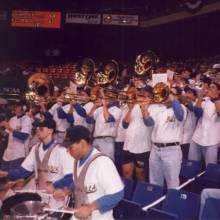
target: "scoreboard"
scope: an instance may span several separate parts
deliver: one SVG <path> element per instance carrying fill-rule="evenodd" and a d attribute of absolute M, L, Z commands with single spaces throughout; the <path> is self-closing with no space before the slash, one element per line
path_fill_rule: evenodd
<path fill-rule="evenodd" d="M 17 10 L 13 10 L 12 13 L 11 22 L 11 26 L 14 27 L 24 27 L 43 28 L 58 28 L 58 30 L 61 26 L 61 12 L 57 12 L 39 11 L 31 11 Z"/>

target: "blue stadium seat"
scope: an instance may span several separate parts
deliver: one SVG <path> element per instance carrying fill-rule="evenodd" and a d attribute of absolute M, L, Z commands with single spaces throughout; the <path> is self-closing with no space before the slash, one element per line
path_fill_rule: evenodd
<path fill-rule="evenodd" d="M 145 213 L 142 209 L 140 205 L 134 202 L 127 200 L 123 199 L 123 200 L 119 202 L 119 204 L 115 207 L 113 211 L 113 215 L 116 220 L 119 219 L 141 219 L 143 217 Z"/>
<path fill-rule="evenodd" d="M 211 180 L 206 178 L 202 176 L 197 178 L 196 179 L 194 182 L 194 188 L 193 192 L 198 193 L 196 194 L 200 194 L 203 189 L 208 188 L 219 188 L 220 190 L 220 181 Z"/>
<path fill-rule="evenodd" d="M 133 194 L 134 188 L 134 181 L 131 179 L 126 178 L 122 178 L 125 188 L 124 189 L 124 199 L 131 200 Z"/>
<path fill-rule="evenodd" d="M 194 177 L 201 172 L 202 165 L 201 161 L 185 160 L 184 159 L 181 166 L 180 177 L 183 180 L 187 180 Z"/>
<path fill-rule="evenodd" d="M 190 192 L 173 189 L 168 189 L 166 196 L 165 202 L 163 203 L 162 210 L 168 212 L 172 213 L 178 216 L 179 219 L 186 220 L 191 219 L 195 219 L 198 217 L 200 204 L 200 196 L 194 193 Z"/>
<path fill-rule="evenodd" d="M 200 194 L 203 189 L 208 188 L 220 188 L 220 165 L 216 164 L 210 164 L 212 163 L 208 164 L 206 170 L 205 174 L 197 178 L 196 179 L 194 183 L 194 192 Z"/>
<path fill-rule="evenodd" d="M 204 208 L 202 213 L 201 220 L 208 220 L 212 219 L 215 220 L 220 219 L 220 199 L 210 198 L 209 197 L 206 201 Z"/>
<path fill-rule="evenodd" d="M 133 201 L 140 204 L 143 207 L 147 205 L 148 205 L 156 200 L 162 196 L 164 191 L 163 187 L 156 185 L 144 182 L 142 182 L 138 181 L 136 185 L 132 199 L 132 201 Z"/>
<path fill-rule="evenodd" d="M 206 171 L 204 175 L 202 176 L 206 179 L 212 180 L 215 181 L 220 181 L 220 165 L 218 164 L 211 164 L 211 163 L 207 165 Z"/>

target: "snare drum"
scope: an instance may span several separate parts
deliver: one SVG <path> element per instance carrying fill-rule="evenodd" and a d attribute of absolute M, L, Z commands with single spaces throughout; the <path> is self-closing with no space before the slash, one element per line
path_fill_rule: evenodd
<path fill-rule="evenodd" d="M 43 200 L 41 198 L 38 194 L 34 193 L 18 193 L 20 194 L 16 194 L 10 197 L 9 197 L 3 201 L 2 208 L 2 213 L 6 220 L 7 216 L 10 218 L 11 213 L 11 209 L 17 205 L 23 202 L 30 201 L 39 201 Z"/>
<path fill-rule="evenodd" d="M 48 215 L 45 211 L 44 213 L 44 208 L 46 205 L 46 204 L 40 201 L 28 201 L 18 204 L 11 209 L 11 219 L 16 220 L 43 220 L 47 219 Z"/>

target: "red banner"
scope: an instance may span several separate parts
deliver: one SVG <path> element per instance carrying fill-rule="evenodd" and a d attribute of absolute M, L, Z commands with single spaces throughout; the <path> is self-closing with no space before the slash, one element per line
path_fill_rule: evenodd
<path fill-rule="evenodd" d="M 36 11 L 28 11 L 14 10 L 12 11 L 11 26 L 14 27 L 26 27 L 45 28 L 60 28 L 61 26 L 61 12 L 56 12 Z"/>

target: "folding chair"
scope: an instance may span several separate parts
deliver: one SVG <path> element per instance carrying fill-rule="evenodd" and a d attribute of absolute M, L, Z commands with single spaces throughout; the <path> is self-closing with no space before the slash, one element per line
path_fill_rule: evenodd
<path fill-rule="evenodd" d="M 141 181 L 137 182 L 134 193 L 132 199 L 132 201 L 138 203 L 143 207 L 150 204 L 161 197 L 162 196 L 164 191 L 163 187 L 156 185 L 144 182 L 139 182 Z"/>
<path fill-rule="evenodd" d="M 122 178 L 122 179 L 124 183 L 125 188 L 124 189 L 124 199 L 131 200 L 134 188 L 134 181 L 131 179 L 126 178 Z"/>
<path fill-rule="evenodd" d="M 198 217 L 200 204 L 200 196 L 194 193 L 185 191 L 181 191 L 174 189 L 168 189 L 165 201 L 163 204 L 162 209 L 164 211 L 172 213 L 178 216 L 179 219 L 185 219 L 183 220 L 191 219 L 195 219 Z"/>
<path fill-rule="evenodd" d="M 123 199 L 123 200 L 119 202 L 119 203 L 113 210 L 113 215 L 116 220 L 119 219 L 136 219 L 134 220 L 140 219 L 144 216 L 145 212 L 142 209 L 140 205 L 134 202 L 127 200 Z"/>
<path fill-rule="evenodd" d="M 206 201 L 204 208 L 202 213 L 201 220 L 215 219 L 217 219 L 215 220 L 220 219 L 220 199 L 210 198 L 209 197 Z"/>

